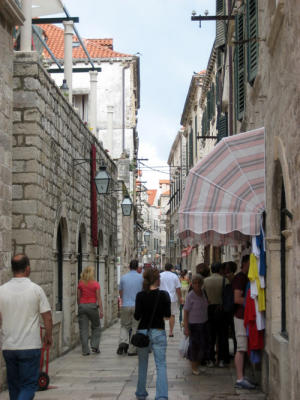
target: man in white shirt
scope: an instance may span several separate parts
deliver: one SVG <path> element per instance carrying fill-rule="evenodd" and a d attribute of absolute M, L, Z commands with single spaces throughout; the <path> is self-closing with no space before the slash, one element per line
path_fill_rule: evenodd
<path fill-rule="evenodd" d="M 178 308 L 177 303 L 177 298 L 180 304 L 183 302 L 181 292 L 181 286 L 180 281 L 177 275 L 170 271 L 173 269 L 173 265 L 169 263 L 165 265 L 165 271 L 160 274 L 160 289 L 168 292 L 171 300 L 171 316 L 169 320 L 169 326 L 170 328 L 169 333 L 169 337 L 174 337 L 173 331 L 175 323 L 175 317 L 176 309 Z"/>
<path fill-rule="evenodd" d="M 41 351 L 40 325 L 39 320 L 41 314 L 45 328 L 44 342 L 46 346 L 51 346 L 52 342 L 52 319 L 50 305 L 42 288 L 29 279 L 30 271 L 30 263 L 28 257 L 23 254 L 18 254 L 12 258 L 11 264 L 13 275 L 12 279 L 0 287 L 0 311 L 2 326 L 2 349 L 7 369 L 7 382 L 11 399 L 33 399 L 37 389 Z"/>

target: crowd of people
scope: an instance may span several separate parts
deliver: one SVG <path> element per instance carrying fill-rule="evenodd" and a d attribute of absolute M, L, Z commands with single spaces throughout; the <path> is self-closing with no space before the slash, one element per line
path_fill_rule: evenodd
<path fill-rule="evenodd" d="M 192 375 L 200 375 L 203 367 L 215 367 L 224 368 L 233 356 L 237 375 L 236 388 L 254 389 L 255 385 L 244 376 L 245 357 L 248 340 L 244 322 L 245 293 L 248 282 L 249 254 L 242 257 L 241 270 L 237 273 L 237 266 L 234 262 L 214 263 L 209 267 L 203 263 L 196 266 L 196 275 L 187 270 L 176 271 L 170 263 L 166 264 L 163 273 L 154 267 L 146 267 L 142 274 L 137 260 L 131 260 L 129 267 L 129 272 L 122 276 L 119 285 L 119 294 L 121 299 L 120 320 L 120 332 L 117 355 L 138 356 L 138 380 L 135 394 L 138 400 L 145 400 L 148 395 L 146 385 L 149 353 L 153 353 L 157 371 L 156 392 L 156 399 L 168 399 L 168 387 L 166 353 L 167 339 L 165 320 L 169 323 L 168 337 L 174 337 L 175 319 L 179 311 L 179 321 L 189 344 L 186 356 L 190 362 Z M 44 345 L 48 348 L 52 343 L 52 320 L 50 307 L 43 289 L 30 280 L 30 263 L 27 255 L 19 254 L 12 258 L 13 279 L 0 287 L 0 312 L 2 327 L 2 348 L 7 370 L 8 387 L 11 399 L 33 399 L 37 386 L 41 349 L 39 318 L 41 314 L 45 326 Z M 101 329 L 100 320 L 104 317 L 99 283 L 95 279 L 95 267 L 89 266 L 82 271 L 77 289 L 78 317 L 82 355 L 87 356 L 92 352 L 98 355 Z M 229 335 L 232 339 L 233 349 L 230 354 Z"/>

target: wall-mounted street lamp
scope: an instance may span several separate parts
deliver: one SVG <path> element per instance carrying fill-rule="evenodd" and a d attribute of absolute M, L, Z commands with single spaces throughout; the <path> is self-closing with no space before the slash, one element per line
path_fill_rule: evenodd
<path fill-rule="evenodd" d="M 133 205 L 133 204 L 129 196 L 127 195 L 126 194 L 121 204 L 122 212 L 123 216 L 130 216 L 132 211 Z"/>
<path fill-rule="evenodd" d="M 110 194 L 115 190 L 110 191 L 109 192 L 110 181 L 111 183 L 111 178 L 107 171 L 106 170 L 106 166 L 102 165 L 101 165 L 99 169 L 99 171 L 95 177 L 94 180 L 96 186 L 97 192 L 100 195 Z M 133 205 L 132 201 L 128 195 L 125 195 L 123 200 L 121 204 L 122 212 L 123 216 L 130 216 L 132 211 Z M 81 164 L 86 162 L 90 162 L 90 160 L 88 159 L 74 159 L 73 161 L 73 165 L 74 167 Z M 118 189 L 114 191 L 119 191 Z"/>
<path fill-rule="evenodd" d="M 99 171 L 95 177 L 95 182 L 98 194 L 107 194 L 108 192 L 109 186 L 111 179 L 110 175 L 107 173 L 106 168 L 105 166 L 101 166 Z"/>

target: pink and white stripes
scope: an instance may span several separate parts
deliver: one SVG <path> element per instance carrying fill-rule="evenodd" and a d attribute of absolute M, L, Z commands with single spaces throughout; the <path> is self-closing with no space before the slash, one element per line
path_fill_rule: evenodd
<path fill-rule="evenodd" d="M 217 144 L 214 149 L 189 172 L 183 197 L 179 211 L 179 234 L 186 244 L 194 244 L 198 243 L 219 245 L 236 244 L 247 239 L 247 235 L 259 235 L 261 215 L 265 208 L 265 150 L 264 127 L 256 130 L 227 137 Z"/>

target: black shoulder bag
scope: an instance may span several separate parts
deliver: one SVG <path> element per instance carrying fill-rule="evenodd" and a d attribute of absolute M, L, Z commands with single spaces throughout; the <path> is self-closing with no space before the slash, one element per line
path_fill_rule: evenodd
<path fill-rule="evenodd" d="M 136 347 L 142 348 L 144 347 L 148 347 L 150 343 L 150 339 L 148 335 L 148 334 L 139 333 L 135 333 L 131 338 L 131 344 L 135 346 Z M 158 296 L 157 294 L 155 305 L 150 319 L 148 325 L 147 330 L 148 332 L 150 328 L 156 311 L 160 295 L 160 293 L 158 290 Z"/>

